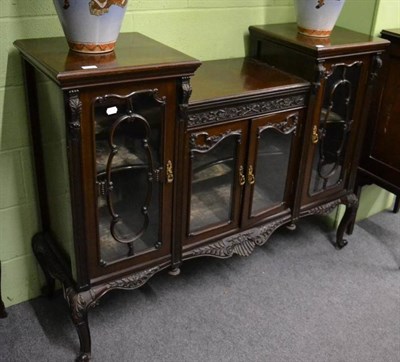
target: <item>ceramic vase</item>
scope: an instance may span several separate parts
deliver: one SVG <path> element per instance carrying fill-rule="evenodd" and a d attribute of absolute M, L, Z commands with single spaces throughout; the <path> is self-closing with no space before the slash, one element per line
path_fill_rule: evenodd
<path fill-rule="evenodd" d="M 84 53 L 103 53 L 113 51 L 120 31 L 121 26 L 126 10 L 128 0 L 53 0 L 54 5 L 68 43 L 71 50 Z"/>
<path fill-rule="evenodd" d="M 297 17 L 298 32 L 307 36 L 318 37 L 329 37 L 335 25 L 345 2 L 345 0 L 294 0 L 295 9 Z"/>

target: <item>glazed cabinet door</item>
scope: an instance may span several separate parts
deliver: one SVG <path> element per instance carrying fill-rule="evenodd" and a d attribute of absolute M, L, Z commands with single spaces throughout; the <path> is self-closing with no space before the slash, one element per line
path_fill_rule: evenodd
<path fill-rule="evenodd" d="M 173 167 L 173 146 L 169 147 L 165 146 L 167 138 L 170 145 L 173 145 L 173 133 L 167 126 L 169 111 L 166 98 L 161 95 L 168 92 L 163 89 L 150 88 L 137 90 L 126 93 L 112 93 L 95 97 L 92 103 L 92 115 L 94 131 L 95 155 L 95 169 L 97 193 L 97 259 L 95 273 L 100 274 L 142 263 L 152 258 L 169 256 L 171 252 L 171 224 L 172 184 L 174 180 Z"/>
<path fill-rule="evenodd" d="M 249 137 L 249 150 L 246 173 L 246 183 L 243 212 L 243 225 L 247 225 L 258 221 L 271 215 L 276 215 L 290 209 L 294 195 L 299 159 L 299 144 L 303 115 L 303 110 L 275 114 L 257 119 L 251 122 Z"/>
<path fill-rule="evenodd" d="M 367 81 L 365 69 L 368 65 L 365 61 L 358 60 L 326 64 L 321 82 L 320 97 L 317 101 L 311 133 L 306 139 L 310 146 L 306 176 L 306 184 L 303 194 L 303 204 L 331 194 L 337 194 L 348 187 L 347 182 L 354 159 L 354 145 L 356 141 L 356 135 L 359 128 L 361 109 Z"/>
<path fill-rule="evenodd" d="M 227 232 L 238 228 L 239 224 L 242 189 L 245 184 L 245 164 L 244 166 L 247 135 L 245 123 L 240 122 L 198 130 L 194 130 L 188 133 L 186 142 L 187 146 L 187 166 L 185 166 L 188 191 L 183 193 L 188 195 L 186 201 L 185 234 L 184 243 L 195 243 L 200 240 Z"/>

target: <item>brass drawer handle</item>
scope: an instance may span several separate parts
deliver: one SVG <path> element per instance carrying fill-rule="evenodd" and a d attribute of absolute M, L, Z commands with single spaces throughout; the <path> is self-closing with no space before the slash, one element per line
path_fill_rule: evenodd
<path fill-rule="evenodd" d="M 172 183 L 174 180 L 173 167 L 172 162 L 170 159 L 167 163 L 166 167 L 167 179 L 167 183 Z"/>
<path fill-rule="evenodd" d="M 240 166 L 239 169 L 239 184 L 240 186 L 244 186 L 246 181 L 246 179 L 244 174 L 244 170 L 243 166 Z"/>
<path fill-rule="evenodd" d="M 252 185 L 255 183 L 255 177 L 253 171 L 253 166 L 250 165 L 248 169 L 248 182 L 251 186 Z"/>
<path fill-rule="evenodd" d="M 318 128 L 315 124 L 313 127 L 312 138 L 312 143 L 314 144 L 318 143 L 319 139 Z"/>

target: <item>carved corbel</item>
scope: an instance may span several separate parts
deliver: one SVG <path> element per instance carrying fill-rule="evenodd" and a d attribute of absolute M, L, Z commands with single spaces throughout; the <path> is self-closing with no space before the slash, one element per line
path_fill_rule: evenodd
<path fill-rule="evenodd" d="M 80 97 L 79 90 L 69 90 L 67 98 L 67 105 L 69 117 L 67 127 L 68 125 L 71 140 L 75 141 L 75 140 L 79 139 L 81 126 L 81 122 L 82 104 Z"/>
<path fill-rule="evenodd" d="M 315 95 L 318 93 L 319 89 L 321 86 L 322 79 L 324 78 L 326 73 L 326 69 L 324 65 L 320 62 L 317 63 L 315 67 L 315 78 L 311 88 L 313 94 Z"/>
<path fill-rule="evenodd" d="M 374 82 L 376 78 L 377 80 L 378 74 L 379 72 L 382 67 L 383 63 L 381 56 L 380 55 L 382 54 L 378 54 L 374 56 L 373 61 L 372 70 L 370 74 L 370 82 Z"/>
<path fill-rule="evenodd" d="M 192 93 L 192 88 L 190 82 L 190 77 L 182 77 L 181 80 L 180 89 L 178 89 L 178 95 L 180 95 L 179 108 L 179 115 L 181 120 L 185 120 L 187 119 L 188 111 L 188 105 L 190 97 Z"/>

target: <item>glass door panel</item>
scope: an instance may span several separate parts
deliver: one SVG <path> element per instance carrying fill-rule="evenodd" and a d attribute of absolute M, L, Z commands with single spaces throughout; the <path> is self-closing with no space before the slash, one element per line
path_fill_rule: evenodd
<path fill-rule="evenodd" d="M 321 192 L 333 187 L 338 186 L 342 183 L 344 176 L 344 163 L 346 154 L 348 147 L 348 142 L 353 122 L 353 115 L 355 100 L 357 93 L 361 67 L 361 62 L 356 62 L 352 64 L 337 64 L 332 66 L 330 70 L 326 73 L 325 92 L 322 109 L 321 110 L 319 128 L 316 125 L 313 130 L 313 135 L 314 143 L 318 143 L 313 162 L 312 175 L 309 191 L 311 195 Z"/>
<path fill-rule="evenodd" d="M 98 227 L 101 263 L 106 264 L 161 247 L 160 224 L 160 203 L 162 190 L 158 181 L 159 174 L 161 169 L 162 129 L 162 122 L 164 118 L 164 102 L 157 98 L 154 91 L 148 90 L 133 93 L 127 96 L 109 95 L 97 98 L 94 104 L 97 184 L 98 188 Z"/>
<path fill-rule="evenodd" d="M 270 210 L 282 206 L 287 200 L 287 181 L 289 177 L 289 171 L 292 149 L 298 123 L 299 113 L 285 113 L 267 117 L 253 121 L 252 130 L 253 140 L 250 141 L 254 146 L 253 154 L 249 156 L 247 175 L 247 182 L 250 187 L 250 216 L 253 217 Z"/>
<path fill-rule="evenodd" d="M 292 138 L 291 134 L 283 134 L 273 128 L 267 128 L 261 132 L 259 139 L 256 162 L 255 182 L 252 197 L 252 203 L 251 214 L 255 215 L 274 206 L 279 205 L 284 201 L 285 191 L 285 185 L 287 177 Z"/>
<path fill-rule="evenodd" d="M 239 146 L 241 139 L 241 130 L 229 131 L 217 134 L 210 134 L 207 132 L 192 133 L 190 140 L 191 150 L 190 149 L 191 186 L 189 220 L 189 235 L 194 234 L 212 227 L 230 224 L 233 220 L 233 214 L 235 199 L 235 182 L 238 172 L 239 150 Z"/>

